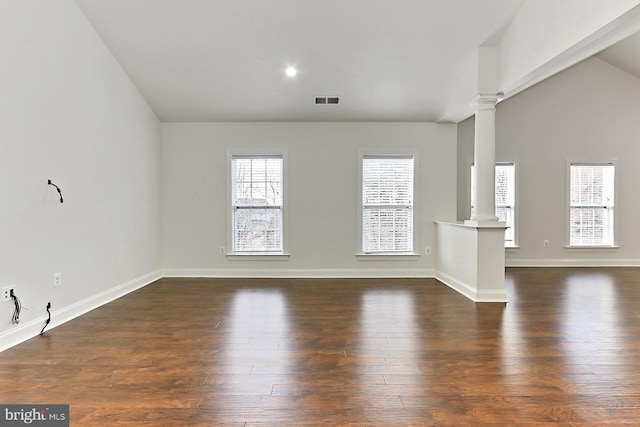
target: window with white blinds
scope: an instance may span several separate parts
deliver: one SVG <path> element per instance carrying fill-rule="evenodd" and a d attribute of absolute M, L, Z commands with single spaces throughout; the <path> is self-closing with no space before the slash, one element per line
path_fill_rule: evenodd
<path fill-rule="evenodd" d="M 233 156 L 231 160 L 232 188 L 232 197 L 233 251 L 238 253 L 245 252 L 281 252 L 283 248 L 283 158 L 279 156 Z"/>
<path fill-rule="evenodd" d="M 570 191 L 569 246 L 614 246 L 614 192 L 615 166 L 611 164 L 582 164 L 572 163 L 570 167 Z"/>
<path fill-rule="evenodd" d="M 497 163 L 495 169 L 495 214 L 499 220 L 506 223 L 505 238 L 505 246 L 515 246 L 515 212 L 516 208 L 515 193 L 515 163 Z M 475 209 L 475 177 L 474 164 L 471 167 L 471 215 L 473 216 Z"/>
<path fill-rule="evenodd" d="M 375 156 L 365 155 L 362 160 L 362 252 L 370 253 L 413 252 L 413 246 L 414 160 L 413 156 Z"/>

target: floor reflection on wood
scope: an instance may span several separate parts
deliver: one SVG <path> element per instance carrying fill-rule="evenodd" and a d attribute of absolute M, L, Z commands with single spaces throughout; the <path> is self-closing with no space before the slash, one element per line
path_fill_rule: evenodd
<path fill-rule="evenodd" d="M 640 269 L 507 269 L 508 304 L 474 304 L 433 279 L 382 280 L 224 279 L 165 279 L 0 354 L 0 403 L 70 403 L 72 425 L 208 426 L 307 425 L 546 425 L 640 424 Z"/>

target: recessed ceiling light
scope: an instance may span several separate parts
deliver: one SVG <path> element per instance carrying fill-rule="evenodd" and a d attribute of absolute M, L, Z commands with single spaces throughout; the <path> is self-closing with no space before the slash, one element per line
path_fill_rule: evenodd
<path fill-rule="evenodd" d="M 297 73 L 297 71 L 295 67 L 291 66 L 287 68 L 285 72 L 286 72 L 286 75 L 290 77 L 294 77 Z"/>

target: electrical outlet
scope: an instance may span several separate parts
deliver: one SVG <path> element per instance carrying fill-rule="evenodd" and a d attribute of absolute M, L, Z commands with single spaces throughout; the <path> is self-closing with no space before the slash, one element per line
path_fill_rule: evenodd
<path fill-rule="evenodd" d="M 544 240 L 543 242 L 543 246 L 545 247 L 549 247 L 550 245 L 550 244 L 549 240 Z"/>
<path fill-rule="evenodd" d="M 11 300 L 11 292 L 12 290 L 15 294 L 15 285 L 8 285 L 10 286 L 3 287 L 2 290 L 2 302 L 7 302 Z"/>
<path fill-rule="evenodd" d="M 429 246 L 428 245 L 425 249 L 425 253 L 428 255 L 432 254 L 431 253 L 431 247 Z"/>
<path fill-rule="evenodd" d="M 58 287 L 62 285 L 62 273 L 60 272 L 53 274 L 53 285 L 54 287 Z"/>

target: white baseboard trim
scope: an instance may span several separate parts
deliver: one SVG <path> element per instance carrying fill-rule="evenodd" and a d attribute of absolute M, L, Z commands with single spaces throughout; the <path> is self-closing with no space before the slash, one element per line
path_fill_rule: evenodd
<path fill-rule="evenodd" d="M 143 287 L 161 278 L 161 271 L 155 271 L 119 285 L 60 309 L 51 309 L 51 322 L 47 327 L 45 332 L 80 316 L 103 305 L 115 300 L 127 294 Z M 0 352 L 30 339 L 38 335 L 44 325 L 46 320 L 46 316 L 42 316 L 0 334 Z"/>
<path fill-rule="evenodd" d="M 475 302 L 486 303 L 507 303 L 508 299 L 506 291 L 480 291 L 482 292 L 477 292 L 477 296 Z"/>
<path fill-rule="evenodd" d="M 441 282 L 474 302 L 492 302 L 507 303 L 507 296 L 505 291 L 479 291 L 472 286 L 443 272 L 439 271 L 436 274 L 435 278 Z"/>
<path fill-rule="evenodd" d="M 167 269 L 163 271 L 162 276 L 168 278 L 435 278 L 435 270 L 431 269 L 406 269 L 402 270 L 396 269 Z"/>
<path fill-rule="evenodd" d="M 464 282 L 453 277 L 441 271 L 437 271 L 435 278 L 447 286 L 475 302 L 476 293 L 474 289 L 469 285 Z"/>
<path fill-rule="evenodd" d="M 507 258 L 505 261 L 505 267 L 640 267 L 640 259 L 511 259 Z"/>

